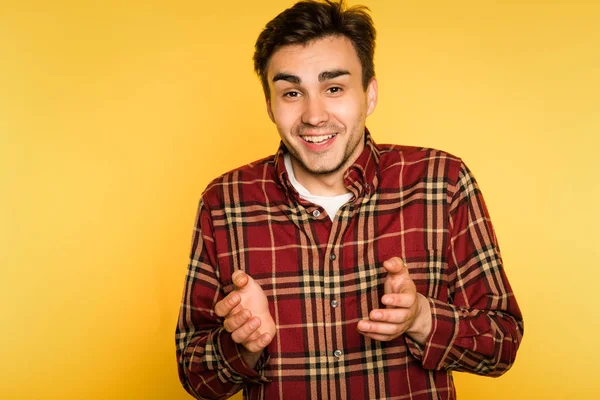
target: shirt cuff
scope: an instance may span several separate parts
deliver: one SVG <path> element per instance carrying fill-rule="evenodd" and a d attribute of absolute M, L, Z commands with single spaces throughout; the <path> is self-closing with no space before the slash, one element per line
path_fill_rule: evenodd
<path fill-rule="evenodd" d="M 444 361 L 454 344 L 458 333 L 459 321 L 459 316 L 455 307 L 447 303 L 432 298 L 428 298 L 431 309 L 432 317 L 432 329 L 424 345 L 419 344 L 408 336 L 404 335 L 407 346 L 410 352 L 416 359 L 420 361 L 424 368 L 434 370 L 445 369 Z"/>
<path fill-rule="evenodd" d="M 253 369 L 247 364 L 242 356 L 241 350 L 241 346 L 233 341 L 229 332 L 222 328 L 219 334 L 219 346 L 222 352 L 222 356 L 223 364 L 221 372 L 231 381 L 237 383 L 267 383 L 271 381 L 264 376 L 264 374 L 269 361 L 269 357 L 265 348 L 262 353 L 256 365 Z"/>

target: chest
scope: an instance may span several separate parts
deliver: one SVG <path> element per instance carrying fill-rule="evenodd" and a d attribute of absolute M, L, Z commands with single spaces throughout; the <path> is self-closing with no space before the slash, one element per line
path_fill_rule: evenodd
<path fill-rule="evenodd" d="M 332 222 L 325 210 L 318 206 L 309 207 L 280 205 L 267 211 L 259 206 L 241 209 L 225 208 L 224 223 L 215 229 L 215 241 L 222 281 L 226 289 L 230 283 L 229 276 L 237 269 L 244 270 L 256 279 L 268 296 L 281 303 L 288 299 L 350 299 L 357 303 L 365 302 L 364 296 L 380 296 L 385 273 L 382 263 L 393 257 L 400 257 L 406 264 L 419 292 L 429 297 L 442 298 L 448 297 L 443 287 L 448 275 L 444 249 L 447 245 L 448 228 L 442 205 L 429 202 L 409 201 L 378 194 L 360 203 L 349 202 L 340 209 Z"/>

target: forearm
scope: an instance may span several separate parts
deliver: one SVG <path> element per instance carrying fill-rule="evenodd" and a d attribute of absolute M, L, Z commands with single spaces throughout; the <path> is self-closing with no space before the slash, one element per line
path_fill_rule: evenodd
<path fill-rule="evenodd" d="M 523 322 L 521 313 L 505 273 L 496 238 L 483 197 L 474 178 L 462 161 L 456 175 L 451 180 L 448 196 L 449 201 L 448 232 L 446 254 L 447 265 L 446 275 L 448 279 L 446 290 L 435 298 L 429 298 L 432 318 L 431 332 L 424 346 L 420 346 L 409 337 L 407 341 L 413 355 L 421 360 L 426 369 L 452 369 L 485 375 L 498 376 L 508 370 L 513 363 L 523 334 Z"/>
<path fill-rule="evenodd" d="M 219 357 L 216 350 L 218 347 L 218 329 L 208 332 L 204 332 L 190 340 L 183 351 L 178 352 L 179 376 L 182 384 L 185 389 L 196 398 L 201 399 L 226 399 L 241 389 L 240 383 L 232 382 L 220 373 L 218 365 L 223 363 L 218 360 Z"/>
<path fill-rule="evenodd" d="M 508 370 L 514 362 L 518 348 L 522 338 L 523 328 L 522 320 L 518 311 L 513 316 L 508 312 L 458 308 L 450 304 L 429 298 L 432 314 L 432 330 L 424 346 L 417 345 L 417 341 L 407 337 L 407 342 L 412 354 L 420 360 L 425 368 L 439 370 L 453 370 L 470 372 L 482 375 L 499 376 Z"/>
<path fill-rule="evenodd" d="M 231 339 L 230 335 L 222 329 L 215 329 L 208 332 L 204 332 L 189 341 L 184 351 L 178 352 L 179 371 L 180 379 L 185 389 L 198 399 L 226 399 L 242 389 L 245 385 L 263 382 L 267 380 L 253 368 L 262 366 L 259 354 L 253 361 L 253 365 L 248 364 L 239 348 Z"/>
<path fill-rule="evenodd" d="M 230 397 L 245 385 L 261 378 L 252 367 L 246 365 L 230 335 L 222 327 L 223 322 L 214 312 L 215 303 L 223 297 L 222 288 L 217 268 L 217 254 L 214 243 L 214 232 L 209 210 L 201 199 L 199 206 L 193 238 L 192 248 L 176 332 L 176 347 L 180 381 L 184 388 L 197 399 L 217 399 Z"/>

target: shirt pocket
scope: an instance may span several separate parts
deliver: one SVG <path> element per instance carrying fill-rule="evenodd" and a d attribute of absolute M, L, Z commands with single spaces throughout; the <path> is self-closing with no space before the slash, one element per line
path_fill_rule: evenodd
<path fill-rule="evenodd" d="M 446 300 L 448 296 L 448 283 L 447 262 L 440 251 L 431 249 L 426 249 L 412 250 L 406 249 L 406 250 L 395 252 L 389 252 L 381 256 L 379 261 L 383 266 L 383 262 L 393 257 L 399 257 L 403 260 L 409 271 L 410 277 L 415 284 L 417 291 L 427 297 Z"/>

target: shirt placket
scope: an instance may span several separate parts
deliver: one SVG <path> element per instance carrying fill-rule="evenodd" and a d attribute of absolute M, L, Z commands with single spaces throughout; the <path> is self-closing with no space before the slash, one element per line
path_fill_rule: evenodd
<path fill-rule="evenodd" d="M 345 383 L 346 365 L 344 343 L 343 307 L 342 291 L 344 283 L 341 264 L 342 260 L 341 244 L 345 234 L 341 231 L 352 225 L 341 218 L 335 218 L 332 223 L 321 207 L 314 205 L 305 209 L 310 216 L 304 229 L 312 229 L 317 232 L 314 245 L 322 249 L 319 253 L 320 272 L 323 276 L 322 298 L 317 297 L 314 301 L 321 301 L 320 308 L 323 312 L 323 330 L 325 338 L 324 346 L 318 350 L 326 364 L 327 385 L 321 387 L 323 398 L 328 399 L 349 398 Z M 327 247 L 321 247 L 323 243 L 327 243 Z M 310 224 L 320 224 L 311 227 Z"/>
<path fill-rule="evenodd" d="M 343 278 L 341 273 L 343 269 L 340 267 L 341 257 L 341 243 L 343 236 L 342 227 L 348 225 L 341 222 L 341 218 L 336 218 L 332 224 L 323 260 L 325 279 L 323 302 L 323 308 L 325 312 L 327 326 L 326 333 L 326 340 L 327 346 L 326 351 L 328 363 L 328 376 L 330 384 L 330 398 L 349 398 L 345 386 L 345 353 L 343 337 L 344 329 L 342 315 L 342 307 L 344 303 L 342 299 Z"/>

